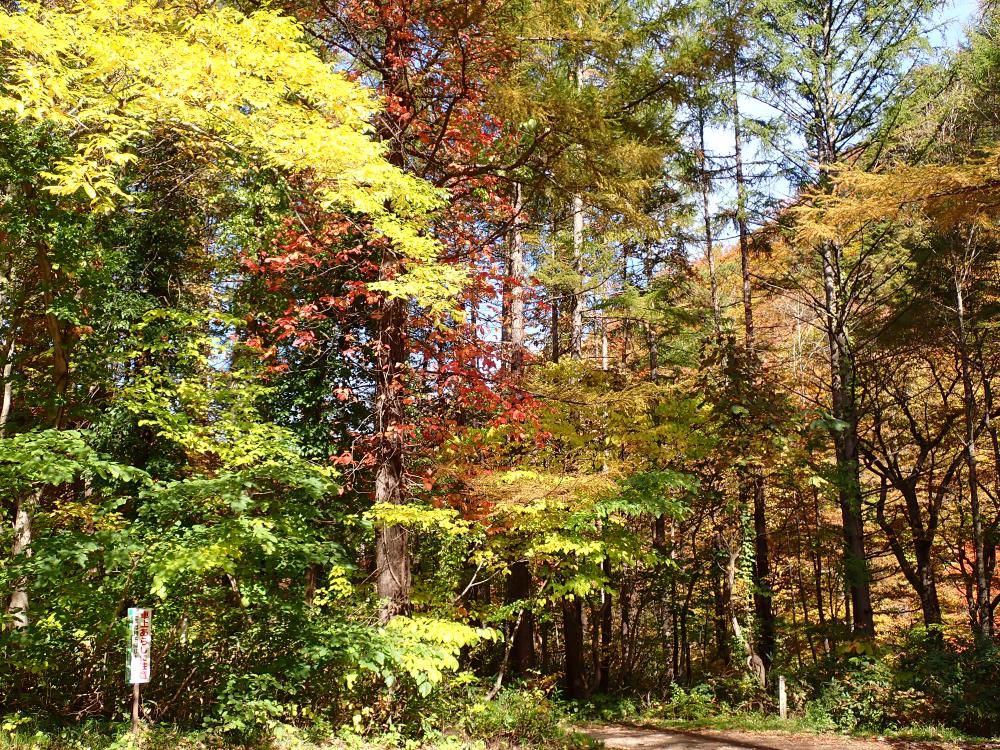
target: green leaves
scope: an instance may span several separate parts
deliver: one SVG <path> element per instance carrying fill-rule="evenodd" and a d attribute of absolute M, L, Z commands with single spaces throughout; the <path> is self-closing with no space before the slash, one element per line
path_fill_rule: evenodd
<path fill-rule="evenodd" d="M 9 488 L 28 488 L 42 485 L 57 486 L 69 483 L 80 477 L 94 478 L 104 480 L 113 485 L 132 483 L 144 484 L 149 482 L 149 475 L 139 469 L 118 463 L 94 450 L 89 443 L 90 433 L 76 430 L 50 430 L 23 433 L 0 440 L 0 480 Z"/>
<path fill-rule="evenodd" d="M 266 9 L 245 15 L 232 8 L 194 8 L 175 2 L 77 0 L 66 8 L 28 2 L 0 13 L 0 34 L 6 43 L 0 51 L 0 111 L 21 122 L 44 123 L 71 143 L 71 152 L 56 155 L 35 177 L 46 179 L 48 192 L 65 199 L 80 198 L 96 214 L 110 213 L 137 200 L 125 181 L 129 171 L 141 166 L 142 144 L 153 133 L 177 142 L 175 147 L 209 163 L 189 175 L 217 192 L 216 180 L 247 167 L 272 171 L 289 191 L 302 191 L 328 210 L 340 210 L 368 217 L 374 238 L 387 239 L 410 267 L 407 272 L 378 283 L 386 294 L 422 300 L 437 317 L 453 311 L 453 300 L 465 274 L 458 266 L 438 263 L 439 243 L 425 231 L 433 213 L 442 205 L 446 193 L 388 163 L 384 145 L 371 137 L 371 121 L 377 106 L 371 93 L 323 61 L 305 41 L 305 32 L 294 19 Z"/>
<path fill-rule="evenodd" d="M 659 470 L 636 473 L 620 481 L 617 492 L 609 495 L 597 504 L 596 509 L 598 517 L 607 518 L 620 514 L 631 517 L 667 515 L 676 518 L 683 518 L 689 511 L 687 497 L 699 490 L 699 483 L 696 477 L 671 470 Z"/>

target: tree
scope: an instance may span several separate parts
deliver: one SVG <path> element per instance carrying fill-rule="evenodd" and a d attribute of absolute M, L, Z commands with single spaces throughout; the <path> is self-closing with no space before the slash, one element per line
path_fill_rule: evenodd
<path fill-rule="evenodd" d="M 884 117 L 908 89 L 908 73 L 917 64 L 922 25 L 934 6 L 932 2 L 917 0 L 903 4 L 872 1 L 850 3 L 778 0 L 761 6 L 761 85 L 768 103 L 779 112 L 802 147 L 784 147 L 791 179 L 800 186 L 815 186 L 821 194 L 829 194 L 833 188 L 831 168 L 848 157 L 864 165 L 877 158 L 886 135 Z M 839 500 L 844 529 L 844 565 L 849 586 L 855 631 L 860 638 L 874 638 L 874 618 L 866 556 L 858 444 L 858 412 L 855 358 L 856 346 L 850 332 L 864 293 L 857 283 L 859 264 L 851 263 L 839 241 L 830 239 L 816 243 L 820 294 L 810 297 L 828 341 L 831 432 L 838 469 Z M 881 277 L 875 283 L 879 288 L 886 282 Z"/>
<path fill-rule="evenodd" d="M 309 172 L 316 199 L 369 215 L 373 232 L 391 239 L 400 250 L 396 274 L 381 281 L 388 299 L 400 300 L 416 286 L 431 290 L 419 280 L 455 276 L 447 270 L 433 270 L 437 244 L 421 235 L 421 217 L 440 200 L 430 187 L 394 168 L 367 134 L 366 118 L 375 105 L 364 90 L 328 68 L 298 40 L 303 32 L 292 20 L 265 11 L 246 17 L 232 10 L 210 10 L 192 15 L 180 6 L 135 2 L 113 6 L 78 3 L 71 11 L 28 4 L 21 12 L 3 12 L 0 22 L 6 41 L 0 62 L 5 72 L 0 109 L 19 119 L 44 123 L 69 136 L 68 152 L 55 155 L 43 177 L 51 181 L 46 190 L 69 201 L 82 192 L 94 212 L 108 212 L 133 200 L 120 184 L 129 167 L 140 159 L 140 142 L 154 132 L 168 133 L 188 149 L 205 149 L 222 161 L 291 174 Z M 53 398 L 50 422 L 57 430 L 67 426 L 70 367 L 69 321 L 60 318 L 54 292 L 56 262 L 48 246 L 37 244 L 24 248 L 35 257 L 51 351 Z M 15 555 L 30 551 L 32 499 L 24 498 L 16 508 Z M 11 606 L 23 614 L 28 609 L 25 590 L 15 590 Z M 413 277 L 404 275 L 406 261 L 413 263 Z M 444 305 L 448 292 L 430 295 Z M 228 76 L 214 75 L 211 70 L 227 70 Z"/>

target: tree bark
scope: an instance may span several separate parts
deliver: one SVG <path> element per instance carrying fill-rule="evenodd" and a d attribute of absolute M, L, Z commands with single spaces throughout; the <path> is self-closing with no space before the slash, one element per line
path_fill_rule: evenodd
<path fill-rule="evenodd" d="M 556 363 L 560 361 L 561 353 L 560 330 L 560 295 L 565 291 L 557 287 L 551 290 L 550 317 L 551 362 Z M 552 251 L 553 260 L 558 259 L 557 244 L 553 242 Z"/>
<path fill-rule="evenodd" d="M 507 340 L 509 344 L 509 368 L 512 376 L 518 377 L 523 371 L 526 337 L 524 288 L 526 272 L 524 258 L 523 221 L 522 217 L 523 209 L 522 187 L 519 183 L 515 185 L 514 217 L 510 239 L 506 273 L 509 285 L 509 310 L 507 332 Z"/>
<path fill-rule="evenodd" d="M 700 187 L 707 263 L 709 272 L 711 301 L 714 330 L 716 337 L 720 337 L 722 323 L 718 281 L 714 253 L 712 222 L 710 206 L 711 179 L 708 171 L 705 134 L 705 115 L 703 106 L 699 106 L 698 113 L 698 123 L 699 145 L 698 153 L 700 177 Z"/>
<path fill-rule="evenodd" d="M 584 224 L 583 201 L 579 194 L 575 194 L 572 199 L 573 230 L 572 234 L 573 256 L 573 267 L 576 287 L 573 292 L 572 297 L 571 338 L 571 354 L 576 359 L 581 359 L 583 351 L 583 338 L 585 298 L 584 288 L 585 284 L 583 260 L 583 240 Z"/>
<path fill-rule="evenodd" d="M 824 243 L 820 249 L 823 274 L 826 327 L 829 352 L 832 413 L 835 423 L 831 428 L 838 472 L 838 498 L 841 511 L 844 543 L 844 568 L 846 585 L 853 615 L 853 634 L 862 640 L 875 638 L 874 619 L 866 554 L 862 511 L 859 465 L 858 416 L 856 401 L 856 386 L 854 361 L 841 316 L 837 290 L 838 248 L 832 243 Z"/>
<path fill-rule="evenodd" d="M 656 331 L 651 321 L 646 321 L 645 326 L 647 341 L 649 369 L 649 378 L 652 383 L 657 382 L 659 357 L 658 348 L 658 339 Z M 645 280 L 645 294 L 651 294 L 655 270 L 655 260 L 653 247 L 650 243 L 646 248 L 643 265 Z"/>
<path fill-rule="evenodd" d="M 583 253 L 584 213 L 583 198 L 578 192 L 572 196 L 572 243 L 573 265 L 576 286 L 572 296 L 570 352 L 576 360 L 582 359 L 585 294 L 584 264 Z M 574 85 L 578 94 L 581 90 L 584 78 L 583 60 L 577 60 L 573 70 Z M 576 23 L 581 24 L 579 16 Z"/>
<path fill-rule="evenodd" d="M 521 184 L 515 184 L 514 214 L 508 247 L 505 281 L 502 339 L 507 359 L 507 368 L 516 389 L 523 374 L 525 346 L 525 316 L 524 287 L 525 271 L 522 226 L 523 201 Z M 523 608 L 512 626 L 514 630 L 511 651 L 511 671 L 515 674 L 522 675 L 535 667 L 535 615 L 529 608 Z M 531 598 L 532 577 L 527 560 L 520 559 L 511 564 L 509 577 L 507 581 L 507 602 L 525 601 Z"/>
<path fill-rule="evenodd" d="M 403 374 L 406 349 L 404 330 L 407 316 L 403 299 L 384 297 L 380 305 L 376 349 L 375 417 L 377 427 L 375 504 L 403 504 L 404 439 Z M 380 600 L 379 621 L 384 624 L 395 616 L 409 612 L 411 579 L 408 531 L 403 525 L 380 524 L 376 533 L 376 590 Z M 400 270 L 399 259 L 391 249 L 386 249 L 382 264 L 382 278 L 393 278 Z"/>
<path fill-rule="evenodd" d="M 776 643 L 776 629 L 770 575 L 769 543 L 767 522 L 765 481 L 760 466 L 752 466 L 740 479 L 747 485 L 745 491 L 752 499 L 753 509 L 755 558 L 753 567 L 754 585 L 753 595 L 755 615 L 759 629 L 758 650 L 765 672 L 769 671 L 775 655 Z M 753 306 L 750 236 L 747 218 L 747 201 L 748 193 L 742 156 L 743 142 L 735 64 L 731 71 L 731 89 L 734 131 L 735 176 L 737 188 L 737 207 L 736 218 L 739 236 L 742 288 L 742 300 L 744 312 L 744 347 L 750 374 L 752 392 L 757 392 L 760 371 L 756 348 Z"/>
<path fill-rule="evenodd" d="M 511 671 L 515 674 L 522 675 L 535 667 L 536 663 L 534 642 L 535 638 L 535 624 L 533 612 L 528 607 L 522 607 L 514 629 L 511 654 Z M 526 560 L 519 560 L 510 565 L 510 573 L 507 583 L 507 603 L 529 600 L 531 596 L 532 576 Z"/>
<path fill-rule="evenodd" d="M 724 666 L 729 667 L 732 663 L 732 654 L 731 643 L 729 635 L 730 609 L 732 593 L 729 581 L 729 566 L 730 558 L 728 546 L 725 542 L 721 528 L 716 531 L 715 544 L 715 558 L 712 575 L 714 607 L 714 633 L 716 644 L 716 655 L 718 659 Z"/>
<path fill-rule="evenodd" d="M 613 623 L 612 596 L 610 591 L 605 587 L 600 594 L 602 598 L 600 612 L 600 635 L 597 687 L 598 693 L 607 694 L 610 690 L 610 679 L 613 633 Z M 610 582 L 612 573 L 610 560 L 605 559 L 603 566 L 605 576 Z"/>
<path fill-rule="evenodd" d="M 991 640 L 993 635 L 993 622 L 991 600 L 991 583 L 988 576 L 979 488 L 977 449 L 976 444 L 979 415 L 970 355 L 966 316 L 964 288 L 965 276 L 965 264 L 956 258 L 953 264 L 957 325 L 956 333 L 963 393 L 964 438 L 971 516 L 973 531 L 975 604 L 974 627 L 977 636 L 985 641 Z M 969 243 L 974 242 L 970 235 Z"/>
<path fill-rule="evenodd" d="M 584 672 L 584 635 L 582 601 L 578 596 L 572 599 L 566 597 L 561 600 L 563 620 L 563 634 L 565 659 L 564 666 L 566 697 L 571 700 L 578 700 L 586 697 L 586 682 Z"/>
<path fill-rule="evenodd" d="M 13 534 L 12 557 L 16 560 L 22 557 L 28 559 L 31 555 L 32 529 L 32 519 L 34 508 L 38 498 L 35 493 L 21 495 L 17 502 L 13 527 Z M 13 591 L 6 611 L 13 616 L 12 624 L 13 628 L 19 630 L 26 630 L 29 625 L 29 603 L 28 582 L 27 578 L 22 576 L 15 581 Z"/>
<path fill-rule="evenodd" d="M 13 370 L 13 333 L 12 339 L 9 345 L 5 363 L 3 369 L 3 384 L 2 403 L 0 403 L 0 437 L 4 437 L 6 433 L 6 428 L 11 412 L 13 401 L 13 384 L 12 380 Z"/>
<path fill-rule="evenodd" d="M 404 490 L 405 440 L 404 377 L 408 352 L 406 333 L 408 315 L 406 300 L 383 295 L 379 303 L 375 347 L 375 398 L 374 407 L 376 472 L 374 486 L 375 504 L 402 504 L 406 502 Z M 411 558 L 408 528 L 397 524 L 381 524 L 376 528 L 375 581 L 379 604 L 378 619 L 383 625 L 396 616 L 408 614 L 411 608 Z M 401 142 L 406 131 L 398 111 L 411 111 L 415 109 L 403 74 L 390 64 L 383 73 L 383 86 L 387 94 L 399 102 L 397 114 L 383 113 L 379 128 L 380 138 L 389 145 L 387 159 L 394 167 L 405 168 L 405 143 Z M 383 281 L 394 279 L 404 270 L 401 258 L 393 247 L 384 247 L 380 261 L 379 278 Z M 384 60 L 404 59 L 411 43 L 404 35 L 387 33 L 381 53 Z"/>
<path fill-rule="evenodd" d="M 46 328 L 52 344 L 52 368 L 53 402 L 50 413 L 51 423 L 55 429 L 63 429 L 67 415 L 67 398 L 69 382 L 69 354 L 70 344 L 64 325 L 51 310 L 53 302 L 52 287 L 54 280 L 53 270 L 46 249 L 40 245 L 37 254 L 39 276 L 42 284 L 43 300 L 46 307 L 45 320 Z"/>
<path fill-rule="evenodd" d="M 757 652 L 762 661 L 765 672 L 769 671 L 775 656 L 776 644 L 776 631 L 773 607 L 773 594 L 771 586 L 768 533 L 765 505 L 764 480 L 759 471 L 753 471 L 749 480 L 753 503 L 755 558 L 753 567 L 754 579 L 754 591 L 753 596 L 755 615 L 759 631 Z"/>
<path fill-rule="evenodd" d="M 52 346 L 52 364 L 51 373 L 53 392 L 53 399 L 49 414 L 52 427 L 57 430 L 64 429 L 67 416 L 67 402 L 70 369 L 69 364 L 70 342 L 65 325 L 52 310 L 54 298 L 52 288 L 55 279 L 47 248 L 41 244 L 36 251 L 36 260 L 45 311 L 45 324 Z M 11 551 L 14 558 L 31 556 L 33 513 L 41 498 L 42 490 L 21 495 L 17 500 L 13 529 L 13 541 Z M 29 607 L 30 601 L 27 578 L 23 577 L 16 579 L 7 610 L 12 615 L 14 628 L 23 630 L 29 627 Z M 5 431 L 10 407 L 8 362 L 5 366 L 5 388 L 2 411 L 3 427 Z"/>

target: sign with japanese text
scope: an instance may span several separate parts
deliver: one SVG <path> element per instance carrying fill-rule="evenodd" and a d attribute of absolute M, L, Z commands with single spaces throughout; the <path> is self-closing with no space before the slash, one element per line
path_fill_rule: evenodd
<path fill-rule="evenodd" d="M 128 656 L 129 680 L 131 684 L 149 683 L 151 671 L 151 609 L 145 608 L 129 608 L 128 613 L 130 632 L 129 654 Z"/>

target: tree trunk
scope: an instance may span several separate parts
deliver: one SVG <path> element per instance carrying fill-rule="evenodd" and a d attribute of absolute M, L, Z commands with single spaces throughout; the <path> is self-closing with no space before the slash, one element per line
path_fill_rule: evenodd
<path fill-rule="evenodd" d="M 987 568 L 979 489 L 978 466 L 976 443 L 978 415 L 978 408 L 970 358 L 964 295 L 964 265 L 957 260 L 953 263 L 957 324 L 957 339 L 963 394 L 964 437 L 971 516 L 973 531 L 975 606 L 974 627 L 977 636 L 985 641 L 992 640 L 993 630 L 990 585 Z"/>
<path fill-rule="evenodd" d="M 583 623 L 582 600 L 578 597 L 572 599 L 566 598 L 561 599 L 563 620 L 563 633 L 565 661 L 564 665 L 566 697 L 571 700 L 578 700 L 586 697 L 586 682 L 584 672 L 584 628 Z"/>
<path fill-rule="evenodd" d="M 765 483 L 760 467 L 750 467 L 740 479 L 747 484 L 746 494 L 752 497 L 753 508 L 755 557 L 753 569 L 754 603 L 755 616 L 760 630 L 758 649 L 765 671 L 769 671 L 776 650 L 776 631 L 770 575 L 769 545 L 767 524 Z M 735 64 L 731 70 L 731 88 L 734 135 L 735 175 L 737 190 L 737 206 L 736 219 L 739 237 L 744 318 L 744 348 L 750 372 L 752 392 L 758 389 L 759 364 L 757 360 L 753 308 L 750 236 L 747 218 L 747 203 L 748 193 L 742 157 L 742 127 Z"/>
<path fill-rule="evenodd" d="M 555 288 L 551 289 L 550 322 L 551 360 L 554 363 L 559 363 L 561 354 L 560 339 L 560 297 L 564 292 L 559 288 Z M 556 243 L 553 243 L 552 250 L 552 256 L 554 260 L 558 257 L 557 247 Z"/>
<path fill-rule="evenodd" d="M 15 510 L 15 518 L 13 526 L 13 534 L 12 557 L 16 560 L 21 557 L 26 558 L 31 557 L 32 527 L 32 518 L 34 507 L 38 499 L 37 494 L 32 493 L 22 495 L 18 500 Z M 16 629 L 23 630 L 27 629 L 29 624 L 29 606 L 28 579 L 22 576 L 15 581 L 13 591 L 6 611 L 13 616 L 12 626 Z"/>
<path fill-rule="evenodd" d="M 769 671 L 775 655 L 776 643 L 776 632 L 773 608 L 773 594 L 770 584 L 770 574 L 768 532 L 765 506 L 764 479 L 758 472 L 754 472 L 750 481 L 753 498 L 755 557 L 753 569 L 754 575 L 754 591 L 753 596 L 755 615 L 759 629 L 758 647 L 757 651 L 763 663 L 765 671 Z"/>
<path fill-rule="evenodd" d="M 406 502 L 404 486 L 405 439 L 404 378 L 408 352 L 406 333 L 408 313 L 406 300 L 383 295 L 379 304 L 375 346 L 375 398 L 374 407 L 376 468 L 374 498 L 375 504 L 402 504 Z M 394 617 L 410 613 L 411 563 L 408 529 L 402 525 L 380 524 L 376 529 L 376 591 L 379 598 L 379 622 L 385 624 Z M 397 99 L 399 106 L 396 112 L 383 114 L 378 135 L 389 145 L 387 159 L 392 165 L 402 169 L 405 165 L 405 145 L 400 134 L 406 132 L 400 113 L 415 109 L 401 72 L 394 71 L 384 77 L 383 86 L 386 93 Z M 400 257 L 393 247 L 385 247 L 380 260 L 379 279 L 384 281 L 396 278 L 404 269 Z M 382 54 L 386 60 L 406 56 L 409 42 L 404 36 L 389 33 L 385 39 Z"/>
<path fill-rule="evenodd" d="M 610 591 L 606 587 L 601 594 L 602 598 L 600 614 L 600 654 L 598 666 L 597 691 L 606 695 L 610 690 L 610 677 L 613 635 L 613 623 L 612 596 Z M 611 563 L 606 559 L 603 564 L 605 577 L 610 581 L 612 576 Z"/>
<path fill-rule="evenodd" d="M 572 234 L 573 256 L 573 267 L 576 287 L 573 292 L 572 299 L 571 340 L 571 354 L 576 359 L 581 359 L 583 351 L 583 339 L 585 296 L 584 288 L 585 284 L 583 258 L 583 238 L 584 224 L 583 201 L 581 196 L 577 194 L 572 197 L 573 215 L 573 230 Z"/>
<path fill-rule="evenodd" d="M 511 654 L 511 669 L 514 674 L 522 675 L 536 666 L 534 643 L 535 637 L 535 622 L 533 612 L 524 606 L 515 629 Z M 531 595 L 532 576 L 526 560 L 519 560 L 510 565 L 510 573 L 507 583 L 507 603 L 530 600 Z"/>
<path fill-rule="evenodd" d="M 924 625 L 939 625 L 943 620 L 936 586 L 936 579 L 933 557 L 933 542 L 937 526 L 934 512 L 925 523 L 917 492 L 916 475 L 906 478 L 893 474 L 893 476 L 882 476 L 879 499 L 876 505 L 876 519 L 904 576 L 920 600 Z M 900 535 L 886 517 L 885 512 L 889 484 L 902 495 L 907 509 L 905 515 L 912 538 L 913 563 L 908 554 Z M 886 467 L 876 463 L 872 470 L 877 473 Z M 947 483 L 950 470 L 944 474 Z"/>
<path fill-rule="evenodd" d="M 707 162 L 705 134 L 705 115 L 703 106 L 699 106 L 698 115 L 699 150 L 698 151 L 700 178 L 700 187 L 707 263 L 709 272 L 712 313 L 714 330 L 716 337 L 721 336 L 721 311 L 717 273 L 715 263 L 713 240 L 712 219 L 710 208 L 710 202 L 711 182 Z"/>
<path fill-rule="evenodd" d="M 658 338 L 654 327 L 651 321 L 646 321 L 645 326 L 647 341 L 649 368 L 649 380 L 656 383 L 658 374 Z M 643 259 L 643 266 L 645 281 L 645 294 L 651 294 L 655 268 L 654 248 L 650 243 L 646 247 L 645 255 Z"/>
<path fill-rule="evenodd" d="M 523 201 L 521 184 L 515 184 L 514 212 L 506 262 L 503 297 L 503 307 L 501 336 L 508 369 L 513 378 L 519 376 L 523 370 L 524 358 L 524 349 L 526 340 L 524 287 L 526 274 L 524 261 L 523 220 Z"/>
<path fill-rule="evenodd" d="M 837 292 L 838 248 L 831 243 L 821 245 L 825 303 L 826 329 L 829 350 L 832 415 L 836 422 L 831 428 L 839 477 L 838 496 L 842 518 L 844 545 L 844 570 L 848 596 L 853 614 L 853 632 L 855 637 L 862 639 L 873 639 L 875 634 L 862 514 L 858 442 L 858 418 L 855 389 L 855 373 L 853 357 L 841 318 Z"/>
<path fill-rule="evenodd" d="M 403 504 L 404 438 L 403 375 L 406 347 L 405 341 L 406 305 L 404 300 L 385 297 L 381 302 L 376 351 L 376 372 L 375 411 L 377 431 L 375 494 L 375 503 Z M 376 545 L 376 590 L 380 600 L 379 621 L 384 624 L 393 617 L 409 612 L 411 579 L 408 531 L 403 525 L 382 524 L 377 528 Z M 392 278 L 401 270 L 398 256 L 387 248 L 382 263 L 382 278 Z"/>
<path fill-rule="evenodd" d="M 585 299 L 584 289 L 583 242 L 584 224 L 583 199 L 579 192 L 572 195 L 572 243 L 573 267 L 576 285 L 572 297 L 570 350 L 574 358 L 578 360 L 582 358 L 583 344 L 584 305 Z M 580 93 L 585 75 L 582 60 L 577 60 L 572 70 L 576 92 Z M 578 16 L 576 24 L 581 25 L 581 20 Z"/>
<path fill-rule="evenodd" d="M 53 391 L 50 418 L 52 427 L 58 430 L 64 429 L 68 412 L 69 364 L 70 341 L 64 324 L 52 310 L 54 300 L 52 288 L 55 278 L 46 247 L 39 245 L 36 255 L 38 272 L 42 287 L 42 297 L 45 307 L 45 325 L 51 342 L 52 362 L 51 374 Z M 17 500 L 13 529 L 13 541 L 11 551 L 14 558 L 31 556 L 32 528 L 33 513 L 41 498 L 41 489 L 35 492 L 21 495 Z M 17 629 L 27 629 L 29 622 L 29 603 L 28 580 L 23 576 L 15 581 L 7 611 L 14 616 L 12 625 Z M 2 411 L 2 426 L 5 431 L 10 408 L 10 374 L 8 368 L 11 364 L 9 360 L 5 365 L 5 384 Z M 13 351 L 13 332 L 8 357 Z"/>
<path fill-rule="evenodd" d="M 677 574 L 678 568 L 673 564 L 670 573 L 669 602 L 671 641 L 671 671 L 670 675 L 671 681 L 679 679 L 681 664 L 681 646 L 678 615 Z M 677 553 L 676 530 L 672 522 L 670 532 L 670 542 L 669 557 L 672 563 L 676 562 Z"/>
<path fill-rule="evenodd" d="M 725 667 L 732 666 L 732 653 L 729 632 L 731 593 L 728 574 L 729 552 L 720 529 L 716 534 L 716 558 L 713 568 L 714 630 L 717 658 Z"/>
<path fill-rule="evenodd" d="M 508 250 L 504 298 L 505 312 L 503 319 L 502 336 L 510 374 L 516 388 L 523 373 L 525 340 L 525 318 L 524 285 L 525 271 L 522 226 L 523 199 L 521 186 L 518 182 L 515 186 L 514 215 Z M 514 624 L 514 630 L 511 655 L 511 669 L 514 674 L 522 675 L 535 667 L 535 616 L 530 609 L 524 608 Z M 531 598 L 532 576 L 526 559 L 512 563 L 507 584 L 507 602 L 525 601 Z"/>
<path fill-rule="evenodd" d="M 931 540 L 920 539 L 914 541 L 917 573 L 922 585 L 919 593 L 924 625 L 939 625 L 943 623 L 941 607 L 937 590 L 932 553 L 933 547 Z"/>
<path fill-rule="evenodd" d="M 52 426 L 56 429 L 64 429 L 67 414 L 67 400 L 69 381 L 69 352 L 70 344 L 64 325 L 51 310 L 53 302 L 52 285 L 54 281 L 53 270 L 45 247 L 39 247 L 37 254 L 38 269 L 43 292 L 43 299 L 46 306 L 45 322 L 52 346 L 52 368 L 53 402 L 50 414 Z"/>
<path fill-rule="evenodd" d="M 10 336 L 5 357 L 4 356 L 2 402 L 0 402 L 0 438 L 4 437 L 6 433 L 6 429 L 12 408 L 13 400 L 13 387 L 14 343 L 15 333 L 12 329 Z"/>

